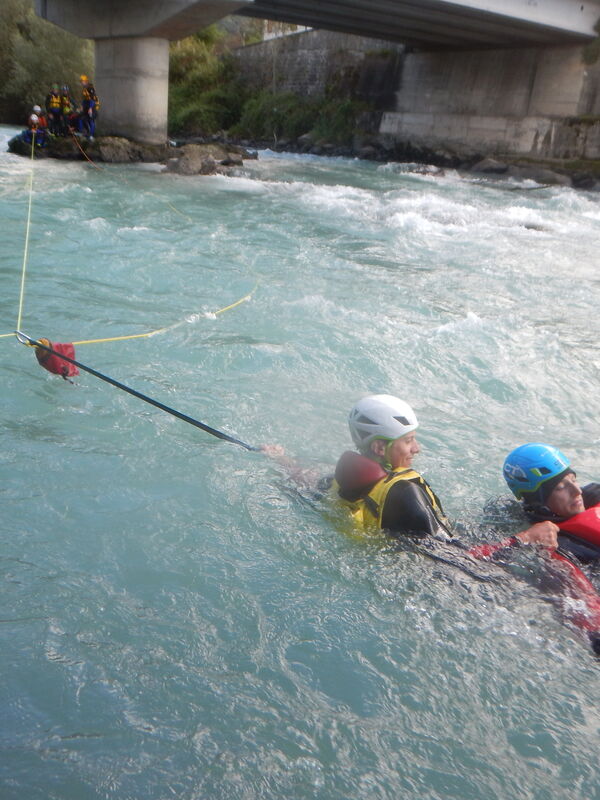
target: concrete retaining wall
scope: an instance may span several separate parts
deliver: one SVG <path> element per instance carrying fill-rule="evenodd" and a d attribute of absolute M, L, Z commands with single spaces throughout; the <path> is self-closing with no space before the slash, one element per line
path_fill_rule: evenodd
<path fill-rule="evenodd" d="M 366 93 L 376 95 L 379 103 L 382 90 L 388 99 L 382 101 L 389 105 L 394 103 L 394 92 L 403 50 L 402 46 L 368 38 L 323 31 L 308 31 L 271 40 L 242 48 L 234 52 L 243 76 L 249 85 L 256 89 L 265 89 L 275 92 L 291 92 L 304 96 L 322 96 L 333 83 L 343 82 L 345 76 L 358 85 L 344 87 L 355 94 Z"/>
<path fill-rule="evenodd" d="M 379 131 L 387 143 L 404 142 L 427 148 L 445 148 L 493 155 L 518 154 L 544 158 L 600 158 L 596 126 L 573 120 L 583 115 L 597 115 L 600 111 L 597 67 L 590 68 L 583 65 L 580 46 L 556 48 L 461 52 L 457 53 L 411 53 L 405 57 L 394 110 L 383 114 Z"/>
<path fill-rule="evenodd" d="M 588 119 L 600 115 L 600 66 L 584 66 L 581 46 L 449 52 L 404 52 L 402 47 L 370 39 L 319 31 L 311 31 L 241 49 L 235 54 L 249 84 L 275 91 L 290 91 L 303 95 L 322 95 L 334 76 L 353 74 L 360 83 L 375 55 L 379 53 L 379 65 L 388 64 L 375 81 L 364 81 L 362 96 L 382 113 L 378 134 L 387 148 L 405 145 L 426 149 L 445 149 L 464 154 L 521 155 L 543 158 L 577 158 L 600 159 L 600 124 Z"/>

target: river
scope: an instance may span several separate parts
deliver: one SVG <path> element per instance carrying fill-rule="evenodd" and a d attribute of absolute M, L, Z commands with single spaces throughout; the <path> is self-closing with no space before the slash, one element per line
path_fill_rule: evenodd
<path fill-rule="evenodd" d="M 1 339 L 2 550 L 0 789 L 1 800 L 239 800 L 270 799 L 573 800 L 600 798 L 598 767 L 600 669 L 581 634 L 569 627 L 526 578 L 537 569 L 539 555 L 521 548 L 518 570 L 489 566 L 492 581 L 483 581 L 410 550 L 399 552 L 382 538 L 353 535 L 326 507 L 296 493 L 284 470 L 262 454 L 219 440 L 83 372 L 71 384 L 40 369 L 31 350 L 9 335 Z M 409 400 L 419 416 L 422 452 L 415 461 L 469 541 L 506 535 L 483 515 L 488 499 L 508 495 L 500 473 L 505 453 L 524 441 L 548 441 L 569 454 L 583 482 L 600 478 L 598 341 L 600 194 L 524 182 L 493 182 L 447 172 L 428 176 L 406 166 L 263 152 L 235 176 L 187 177 L 162 173 L 158 165 L 100 165 L 42 160 L 32 162 L 5 152 L 15 128 L 0 126 L 1 314 L 3 334 L 16 330 L 23 275 L 22 331 L 64 343 L 170 329 L 153 337 L 75 346 L 78 361 L 249 444 L 278 443 L 298 462 L 325 476 L 351 444 L 345 418 L 353 403 L 365 393 L 388 392 Z M 248 294 L 250 299 L 215 315 Z"/>

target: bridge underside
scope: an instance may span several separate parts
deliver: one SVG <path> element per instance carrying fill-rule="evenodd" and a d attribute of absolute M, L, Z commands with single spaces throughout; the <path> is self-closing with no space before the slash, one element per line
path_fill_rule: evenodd
<path fill-rule="evenodd" d="M 361 0 L 255 0 L 236 12 L 241 15 L 267 19 L 398 42 L 421 49 L 468 49 L 585 43 L 594 37 L 593 27 L 600 16 L 600 3 L 577 0 L 539 0 L 535 4 L 522 0 L 506 0 L 450 2 L 446 0 Z"/>
<path fill-rule="evenodd" d="M 34 0 L 36 14 L 80 37 L 94 39 L 96 52 L 95 85 L 103 101 L 99 127 L 102 133 L 124 135 L 140 141 L 155 142 L 164 141 L 167 133 L 169 42 L 187 36 L 232 13 L 275 20 L 402 43 L 424 50 L 493 48 L 586 42 L 595 37 L 594 26 L 600 14 L 600 0 L 104 0 Z"/>

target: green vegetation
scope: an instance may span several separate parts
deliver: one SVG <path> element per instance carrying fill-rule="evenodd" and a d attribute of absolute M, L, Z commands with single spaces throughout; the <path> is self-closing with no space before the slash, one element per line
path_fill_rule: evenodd
<path fill-rule="evenodd" d="M 564 119 L 565 123 L 571 126 L 584 125 L 592 125 L 600 122 L 600 115 L 585 114 L 582 115 L 571 117 Z"/>
<path fill-rule="evenodd" d="M 75 92 L 79 84 L 79 76 L 83 73 L 93 73 L 93 43 L 74 36 L 43 20 L 34 13 L 32 0 L 0 0 L 0 121 L 12 123 L 25 123 L 34 103 L 44 106 L 45 98 L 52 83 L 69 84 Z"/>
<path fill-rule="evenodd" d="M 600 36 L 599 36 L 591 42 L 583 47 L 582 56 L 583 63 L 590 65 L 595 64 L 600 56 Z M 595 31 L 600 34 L 600 19 L 594 26 Z"/>
<path fill-rule="evenodd" d="M 211 134 L 228 128 L 236 122 L 239 117 L 244 94 L 236 79 L 231 60 L 221 52 L 225 35 L 217 26 L 211 26 L 199 33 L 170 45 L 169 131 L 174 135 Z"/>
<path fill-rule="evenodd" d="M 326 98 L 312 99 L 289 93 L 273 93 L 266 90 L 251 92 L 244 88 L 236 72 L 235 63 L 226 52 L 227 36 L 218 26 L 212 26 L 200 33 L 171 45 L 170 72 L 169 131 L 174 136 L 209 135 L 226 130 L 233 137 L 276 142 L 282 139 L 294 139 L 309 132 L 315 140 L 324 140 L 333 144 L 349 144 L 355 131 L 357 115 L 367 107 L 363 104 L 347 98 L 347 93 L 341 94 L 332 87 Z"/>
<path fill-rule="evenodd" d="M 230 133 L 236 137 L 275 141 L 282 138 L 289 139 L 296 138 L 310 130 L 315 123 L 318 113 L 318 106 L 315 102 L 308 99 L 299 97 L 291 93 L 282 93 L 276 94 L 266 91 L 262 91 L 248 98 L 243 106 L 239 122 L 231 128 Z"/>
<path fill-rule="evenodd" d="M 310 134 L 312 139 L 338 145 L 350 144 L 356 129 L 356 120 L 359 113 L 365 109 L 365 105 L 349 99 L 334 100 L 325 98 L 313 99 L 298 96 L 291 93 L 274 93 L 263 91 L 250 97 L 244 105 L 239 122 L 228 131 L 234 137 L 276 142 L 282 139 L 295 139 L 304 134 Z"/>
<path fill-rule="evenodd" d="M 314 138 L 318 140 L 325 140 L 330 143 L 342 145 L 351 143 L 354 136 L 357 132 L 357 118 L 363 112 L 369 110 L 365 103 L 347 98 L 345 99 L 325 99 L 320 107 L 318 117 L 314 128 L 311 132 Z"/>

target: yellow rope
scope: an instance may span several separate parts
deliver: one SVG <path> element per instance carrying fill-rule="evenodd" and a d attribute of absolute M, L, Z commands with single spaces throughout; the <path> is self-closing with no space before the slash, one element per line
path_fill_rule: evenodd
<path fill-rule="evenodd" d="M 217 315 L 229 310 L 239 305 L 244 302 L 249 300 L 256 289 L 256 285 L 253 290 L 248 294 L 235 302 L 229 305 L 214 312 L 214 315 Z"/>
<path fill-rule="evenodd" d="M 21 326 L 25 285 L 25 279 L 29 248 L 29 236 L 30 232 L 33 189 L 33 163 L 30 175 L 29 199 L 24 252 L 18 315 L 16 329 L 20 330 Z M 171 325 L 145 333 L 87 340 L 75 341 L 73 345 L 80 345 L 118 341 L 140 338 L 148 338 L 175 328 L 184 323 L 180 321 Z M 209 312 L 208 315 L 216 316 L 234 308 L 251 298 L 256 290 L 257 284 L 249 293 L 233 303 L 214 312 Z M 104 169 L 93 162 L 85 152 L 74 134 L 72 134 L 74 140 L 83 155 L 93 167 L 99 170 Z M 180 211 L 168 201 L 161 199 L 175 211 L 191 222 L 191 218 Z M 32 163 L 34 158 L 35 134 L 32 138 L 32 148 L 31 155 Z M 12 333 L 0 334 L 0 338 L 5 338 L 16 334 Z M 160 197 L 150 192 L 145 192 L 153 196 Z M 128 184 L 127 179 L 119 178 Z"/>
<path fill-rule="evenodd" d="M 32 198 L 33 194 L 34 156 L 35 149 L 36 131 L 33 131 L 32 139 L 31 160 L 31 167 L 29 179 L 29 190 L 28 209 L 25 240 L 22 269 L 20 292 L 17 322 L 16 327 L 18 331 L 21 327 L 21 323 L 24 303 L 25 283 L 25 279 L 29 248 L 29 240 L 31 224 Z"/>
<path fill-rule="evenodd" d="M 127 335 L 115 337 L 76 341 L 72 342 L 73 345 L 83 345 L 87 344 L 120 341 L 138 338 L 147 338 L 156 334 L 167 330 L 169 328 L 163 328 L 151 332 L 133 335 Z"/>
<path fill-rule="evenodd" d="M 177 323 L 145 333 L 87 340 L 75 341 L 71 343 L 74 345 L 82 345 L 96 343 L 101 343 L 140 338 L 147 338 L 173 329 L 183 324 L 180 320 Z M 250 300 L 257 287 L 256 285 L 251 292 L 239 299 L 233 303 L 214 312 L 208 312 L 208 316 L 214 316 L 223 313 L 236 307 L 246 301 Z"/>

